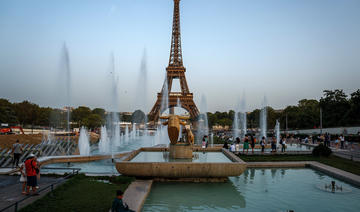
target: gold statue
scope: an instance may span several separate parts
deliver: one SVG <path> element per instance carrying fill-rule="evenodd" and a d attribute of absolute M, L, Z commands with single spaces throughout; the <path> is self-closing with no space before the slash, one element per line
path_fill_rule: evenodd
<path fill-rule="evenodd" d="M 162 124 L 168 126 L 168 133 L 171 144 L 175 145 L 178 141 L 178 139 L 180 131 L 180 125 L 184 126 L 186 130 L 187 138 L 187 142 L 190 142 L 188 143 L 193 144 L 194 140 L 194 136 L 192 132 L 191 131 L 190 126 L 183 120 L 187 120 L 190 118 L 189 117 L 170 114 L 171 115 L 159 117 L 161 118 L 159 119 L 167 119 L 167 121 Z"/>

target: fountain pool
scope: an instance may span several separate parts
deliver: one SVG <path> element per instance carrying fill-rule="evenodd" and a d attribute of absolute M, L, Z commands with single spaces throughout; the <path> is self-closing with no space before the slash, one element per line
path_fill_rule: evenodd
<path fill-rule="evenodd" d="M 228 182 L 224 183 L 179 183 L 175 182 L 169 183 L 154 183 L 150 193 L 144 204 L 143 212 L 156 211 L 261 211 L 284 211 L 293 210 L 297 212 L 306 211 L 359 211 L 360 207 L 360 189 L 326 175 L 321 172 L 310 169 L 257 169 L 249 168 L 240 177 L 230 177 Z M 332 193 L 321 190 L 318 186 L 330 183 L 334 179 L 338 184 L 349 188 L 352 192 L 340 193 Z"/>

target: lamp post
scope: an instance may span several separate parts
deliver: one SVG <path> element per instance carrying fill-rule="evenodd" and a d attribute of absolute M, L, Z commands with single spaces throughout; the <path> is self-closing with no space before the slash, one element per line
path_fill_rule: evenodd
<path fill-rule="evenodd" d="M 320 106 L 320 134 L 322 134 L 322 127 L 323 129 L 322 124 L 322 109 Z"/>

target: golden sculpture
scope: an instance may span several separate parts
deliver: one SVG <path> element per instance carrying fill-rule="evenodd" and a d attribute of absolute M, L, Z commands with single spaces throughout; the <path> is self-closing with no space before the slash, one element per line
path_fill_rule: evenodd
<path fill-rule="evenodd" d="M 186 131 L 187 138 L 187 142 L 191 144 L 193 144 L 194 140 L 194 136 L 193 133 L 192 133 L 189 125 L 187 125 L 186 121 L 183 120 L 189 120 L 189 117 L 170 114 L 171 115 L 159 117 L 161 118 L 159 119 L 167 119 L 167 121 L 162 124 L 168 126 L 168 133 L 170 141 L 171 144 L 175 145 L 178 141 L 178 139 L 180 131 L 180 125 L 184 126 Z"/>

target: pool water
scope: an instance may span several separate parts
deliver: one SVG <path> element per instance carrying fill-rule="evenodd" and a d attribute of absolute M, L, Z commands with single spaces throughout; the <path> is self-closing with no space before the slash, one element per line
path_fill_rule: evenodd
<path fill-rule="evenodd" d="M 131 161 L 132 162 L 212 162 L 210 163 L 232 162 L 230 159 L 221 152 L 194 152 L 193 154 L 193 158 L 191 159 L 173 159 L 169 158 L 169 153 L 167 152 L 140 152 L 139 154 L 134 157 Z"/>
<path fill-rule="evenodd" d="M 59 173 L 72 172 L 71 170 L 61 169 L 46 169 L 49 168 L 81 168 L 80 173 L 99 174 L 119 174 L 116 169 L 115 165 L 110 158 L 105 160 L 102 160 L 90 162 L 78 163 L 57 163 L 45 165 L 45 166 L 41 168 L 41 173 Z"/>
<path fill-rule="evenodd" d="M 310 169 L 247 169 L 240 177 L 230 177 L 228 183 L 154 183 L 150 193 L 144 204 L 143 212 L 156 211 L 234 211 L 281 211 L 294 210 L 295 212 L 306 211 L 360 211 L 360 189 L 355 187 L 317 171 Z M 336 193 L 327 192 L 319 189 L 319 185 L 329 184 L 334 179 L 337 185 L 341 185 L 351 190 L 350 192 Z"/>

